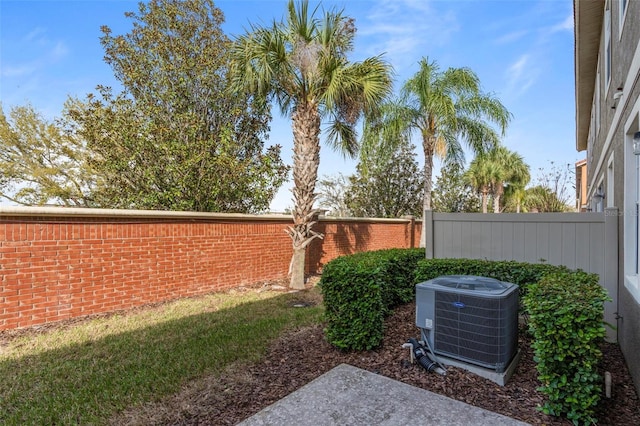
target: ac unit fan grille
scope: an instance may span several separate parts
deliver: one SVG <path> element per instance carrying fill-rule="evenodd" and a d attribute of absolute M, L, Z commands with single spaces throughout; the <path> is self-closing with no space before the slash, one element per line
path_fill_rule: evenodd
<path fill-rule="evenodd" d="M 470 296 L 464 294 L 435 291 L 435 310 L 436 326 L 434 330 L 434 350 L 439 354 L 465 360 L 491 368 L 499 369 L 508 364 L 517 351 L 517 321 L 512 320 L 517 314 L 517 297 L 494 299 Z"/>

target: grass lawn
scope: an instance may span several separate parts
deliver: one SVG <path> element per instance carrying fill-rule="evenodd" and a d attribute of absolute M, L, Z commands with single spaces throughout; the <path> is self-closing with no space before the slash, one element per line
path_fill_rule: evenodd
<path fill-rule="evenodd" d="M 231 364 L 256 361 L 262 355 L 270 342 L 289 328 L 321 322 L 323 310 L 318 288 L 301 292 L 289 293 L 250 290 L 242 292 L 219 293 L 191 299 L 186 299 L 132 312 L 87 320 L 71 326 L 57 327 L 43 333 L 28 333 L 0 344 L 0 425 L 47 424 L 104 424 L 114 414 L 132 405 L 156 400 L 176 392 L 189 380 L 218 373 Z M 315 306 L 303 308 L 294 306 L 300 301 L 315 302 Z"/>

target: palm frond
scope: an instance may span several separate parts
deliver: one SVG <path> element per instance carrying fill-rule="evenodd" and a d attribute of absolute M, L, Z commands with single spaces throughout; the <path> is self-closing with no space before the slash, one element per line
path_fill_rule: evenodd
<path fill-rule="evenodd" d="M 485 122 L 464 116 L 460 116 L 457 121 L 457 132 L 460 136 L 475 153 L 482 153 L 492 149 L 500 144 L 500 138 L 494 129 Z"/>
<path fill-rule="evenodd" d="M 353 125 L 337 118 L 329 122 L 327 134 L 327 142 L 336 152 L 340 152 L 344 157 L 355 158 L 358 152 L 359 146 L 356 132 Z"/>

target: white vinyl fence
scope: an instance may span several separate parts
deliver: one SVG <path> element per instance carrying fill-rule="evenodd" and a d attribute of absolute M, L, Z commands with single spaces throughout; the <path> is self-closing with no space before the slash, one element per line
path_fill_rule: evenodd
<path fill-rule="evenodd" d="M 597 213 L 518 213 L 487 214 L 477 213 L 438 213 L 430 211 L 425 212 L 426 258 L 458 258 L 500 260 L 511 260 L 533 263 L 547 263 L 599 274 L 601 285 L 606 288 L 613 301 L 605 304 L 605 322 L 616 325 L 618 273 L 618 210 L 613 208 Z M 607 329 L 607 340 L 615 340 L 615 331 Z"/>

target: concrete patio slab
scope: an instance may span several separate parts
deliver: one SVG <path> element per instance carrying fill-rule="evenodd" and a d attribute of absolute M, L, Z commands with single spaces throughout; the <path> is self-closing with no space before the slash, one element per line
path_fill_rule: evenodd
<path fill-rule="evenodd" d="M 277 402 L 257 413 L 240 424 L 244 426 L 279 425 L 313 426 L 326 425 L 430 425 L 454 426 L 458 425 L 491 426 L 525 426 L 525 423 L 476 407 L 348 365 L 342 364 L 321 376 Z"/>

